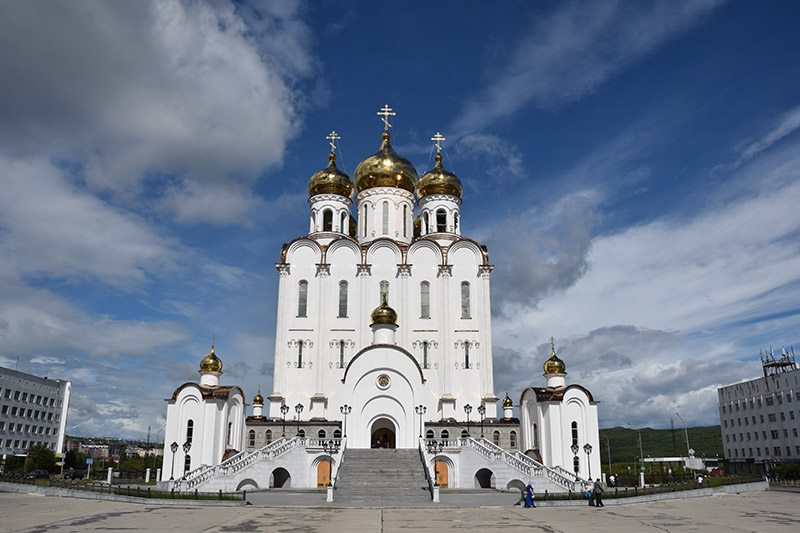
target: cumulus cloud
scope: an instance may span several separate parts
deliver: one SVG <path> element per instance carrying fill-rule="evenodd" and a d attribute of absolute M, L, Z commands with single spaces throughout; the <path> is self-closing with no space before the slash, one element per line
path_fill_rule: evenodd
<path fill-rule="evenodd" d="M 511 142 L 497 135 L 481 133 L 467 135 L 459 139 L 455 147 L 456 153 L 461 157 L 467 159 L 488 160 L 492 162 L 486 173 L 493 180 L 506 183 L 516 181 L 526 176 L 521 154 L 517 147 Z"/>
<path fill-rule="evenodd" d="M 541 108 L 557 107 L 586 97 L 609 79 L 673 38 L 697 25 L 722 2 L 715 0 L 699 1 L 631 3 L 619 1 L 559 3 L 557 10 L 532 22 L 530 29 L 507 53 L 508 61 L 492 78 L 485 88 L 467 103 L 451 129 L 465 134 L 479 131 L 531 103 Z"/>

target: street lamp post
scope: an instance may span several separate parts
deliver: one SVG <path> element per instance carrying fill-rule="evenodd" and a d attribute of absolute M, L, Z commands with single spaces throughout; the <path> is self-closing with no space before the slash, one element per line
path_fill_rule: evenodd
<path fill-rule="evenodd" d="M 592 450 L 592 446 L 588 443 L 584 445 L 583 449 L 587 456 L 587 459 L 588 475 L 590 481 L 592 477 L 591 474 L 591 468 L 590 455 Z"/>
<path fill-rule="evenodd" d="M 482 403 L 477 409 L 478 413 L 480 414 L 481 420 L 481 438 L 484 438 L 484 431 L 483 426 L 484 418 L 486 410 L 485 406 Z"/>
<path fill-rule="evenodd" d="M 470 414 L 472 410 L 472 406 L 469 404 L 464 405 L 464 410 L 467 416 L 467 427 L 468 437 L 470 434 L 469 426 L 470 424 Z"/>
<path fill-rule="evenodd" d="M 423 416 L 426 412 L 427 410 L 426 406 L 425 406 L 421 404 L 415 407 L 416 414 L 417 413 L 420 417 L 420 430 L 419 437 L 421 440 L 423 433 Z"/>
<path fill-rule="evenodd" d="M 191 444 L 188 440 L 183 445 L 182 449 L 183 447 L 184 455 L 187 457 L 191 448 Z M 184 476 L 186 474 L 185 470 L 184 472 Z M 186 460 L 184 463 L 185 466 Z M 191 463 L 190 461 L 190 465 L 191 467 Z M 185 457 L 184 456 L 184 461 L 185 459 Z"/>
<path fill-rule="evenodd" d="M 642 445 L 641 432 L 639 429 L 633 428 L 633 426 L 632 425 L 628 423 L 627 426 L 637 432 L 638 436 L 639 445 L 640 451 L 639 462 L 641 467 L 640 471 L 644 469 L 643 460 L 643 450 Z"/>
<path fill-rule="evenodd" d="M 295 406 L 295 410 L 297 414 L 297 434 L 299 437 L 300 429 L 300 415 L 305 407 L 300 403 L 299 403 Z"/>
<path fill-rule="evenodd" d="M 574 465 L 574 471 L 577 478 L 579 471 L 579 463 L 577 460 L 578 455 L 579 451 L 579 447 L 577 443 L 573 443 L 570 448 L 574 456 L 573 467 Z"/>
<path fill-rule="evenodd" d="M 344 420 L 343 437 L 346 437 L 346 419 L 348 414 L 352 411 L 352 407 L 346 404 L 340 407 L 340 411 L 344 416 Z"/>
<path fill-rule="evenodd" d="M 610 441 L 608 437 L 607 436 L 603 436 L 603 438 L 605 438 L 607 442 L 608 463 L 609 470 L 608 471 L 609 477 L 611 474 L 611 462 L 610 445 Z"/>
<path fill-rule="evenodd" d="M 174 480 L 174 467 L 175 455 L 179 447 L 178 442 L 174 442 L 170 445 L 170 449 L 172 453 L 172 460 L 171 473 L 170 480 Z"/>
<path fill-rule="evenodd" d="M 281 407 L 280 409 L 282 416 L 282 437 L 285 437 L 285 427 L 286 415 L 289 410 L 289 406 L 284 403 Z"/>
<path fill-rule="evenodd" d="M 680 415 L 676 412 L 676 414 L 683 424 L 684 425 L 685 435 L 687 447 L 687 457 L 692 454 L 690 452 L 691 449 L 689 443 L 688 434 L 688 430 L 685 422 Z"/>
<path fill-rule="evenodd" d="M 442 452 L 444 443 L 445 442 L 433 440 L 428 442 L 427 446 L 428 452 L 434 454 L 434 471 L 435 477 L 434 482 L 434 486 L 438 487 L 438 462 L 437 460 L 438 454 Z"/>

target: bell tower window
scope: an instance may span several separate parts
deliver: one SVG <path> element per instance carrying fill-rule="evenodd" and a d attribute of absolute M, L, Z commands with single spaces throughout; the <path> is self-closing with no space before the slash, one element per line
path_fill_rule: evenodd
<path fill-rule="evenodd" d="M 362 232 L 362 236 L 365 237 L 367 236 L 367 218 L 368 208 L 366 204 L 363 207 L 362 220 L 363 218 Z"/>
<path fill-rule="evenodd" d="M 323 230 L 328 232 L 332 231 L 333 219 L 333 212 L 329 209 L 323 210 Z"/>
<path fill-rule="evenodd" d="M 467 319 L 471 318 L 470 313 L 470 286 L 468 282 L 461 282 L 461 319 Z"/>
<path fill-rule="evenodd" d="M 427 282 L 422 282 L 420 286 L 420 318 L 426 319 L 430 318 L 430 284 Z"/>
<path fill-rule="evenodd" d="M 385 200 L 382 205 L 382 235 L 388 235 L 389 231 L 389 203 Z"/>
<path fill-rule="evenodd" d="M 446 211 L 443 209 L 439 209 L 436 213 L 436 220 L 437 232 L 447 232 L 446 215 Z"/>
<path fill-rule="evenodd" d="M 297 317 L 307 317 L 307 305 L 308 285 L 308 281 L 300 281 L 298 287 L 298 306 Z"/>
<path fill-rule="evenodd" d="M 403 205 L 403 236 L 406 237 L 408 236 L 408 207 L 407 205 Z"/>
<path fill-rule="evenodd" d="M 348 296 L 348 283 L 345 281 L 341 281 L 339 284 L 339 303 L 338 318 L 347 318 Z"/>

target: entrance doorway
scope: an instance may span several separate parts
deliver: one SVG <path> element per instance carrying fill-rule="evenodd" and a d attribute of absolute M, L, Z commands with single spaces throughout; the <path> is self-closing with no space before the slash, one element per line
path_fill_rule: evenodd
<path fill-rule="evenodd" d="M 323 488 L 327 487 L 330 483 L 331 479 L 331 464 L 329 460 L 322 460 L 318 463 L 317 476 L 317 488 Z"/>
<path fill-rule="evenodd" d="M 445 461 L 437 460 L 435 464 L 435 473 L 436 483 L 442 488 L 448 488 L 448 465 Z"/>
<path fill-rule="evenodd" d="M 390 420 L 384 418 L 378 420 L 373 424 L 370 443 L 371 448 L 396 448 L 396 437 L 394 425 Z"/>

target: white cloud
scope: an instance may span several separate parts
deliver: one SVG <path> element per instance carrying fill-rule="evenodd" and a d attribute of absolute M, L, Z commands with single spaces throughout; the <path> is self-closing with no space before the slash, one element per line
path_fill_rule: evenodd
<path fill-rule="evenodd" d="M 748 161 L 761 152 L 767 149 L 785 137 L 791 134 L 800 128 L 800 105 L 784 113 L 776 122 L 772 129 L 764 136 L 754 141 L 747 143 L 741 151 L 740 156 L 734 165 L 736 168 Z"/>
<path fill-rule="evenodd" d="M 495 121 L 508 116 L 530 103 L 542 108 L 558 106 L 579 100 L 590 94 L 610 78 L 673 38 L 699 23 L 722 2 L 714 0 L 677 2 L 671 1 L 636 3 L 617 1 L 560 3 L 556 11 L 533 22 L 531 28 L 509 53 L 510 59 L 479 94 L 467 103 L 462 114 L 451 129 L 464 134 L 480 131 Z"/>
<path fill-rule="evenodd" d="M 465 159 L 494 160 L 499 160 L 499 164 L 489 168 L 485 173 L 493 180 L 506 183 L 518 180 L 524 177 L 525 171 L 521 155 L 518 149 L 512 142 L 493 134 L 480 133 L 467 135 L 459 139 L 455 147 L 456 154 Z"/>

